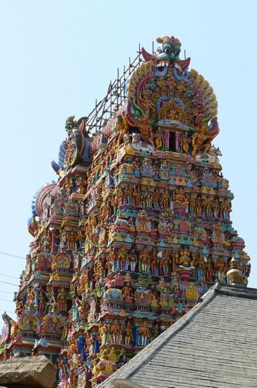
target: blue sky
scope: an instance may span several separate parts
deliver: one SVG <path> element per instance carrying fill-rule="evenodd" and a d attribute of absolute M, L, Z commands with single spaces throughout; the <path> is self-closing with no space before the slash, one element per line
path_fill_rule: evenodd
<path fill-rule="evenodd" d="M 254 0 L 218 0 L 214 1 L 202 0 L 166 1 L 158 2 L 150 0 L 71 1 L 65 0 L 0 0 L 0 46 L 1 50 L 0 73 L 0 108 L 2 120 L 0 149 L 1 171 L 0 209 L 1 219 L 0 257 L 1 261 L 0 290 L 0 312 L 14 310 L 11 293 L 18 288 L 2 282 L 18 284 L 18 279 L 26 260 L 2 254 L 3 253 L 25 257 L 32 239 L 27 230 L 27 220 L 31 213 L 31 203 L 33 196 L 38 189 L 56 177 L 50 165 L 50 161 L 57 158 L 59 146 L 65 137 L 64 122 L 69 115 L 76 115 L 77 119 L 93 110 L 95 99 L 102 99 L 105 95 L 110 81 L 116 78 L 116 69 L 127 65 L 129 57 L 134 58 L 140 44 L 150 51 L 152 43 L 158 36 L 175 35 L 182 43 L 182 48 L 191 59 L 191 65 L 209 81 L 217 97 L 219 108 L 218 114 L 220 133 L 213 143 L 222 150 L 221 163 L 223 167 L 223 175 L 230 181 L 230 188 L 235 196 L 231 218 L 235 228 L 246 243 L 246 249 L 252 260 L 252 272 L 249 285 L 257 288 L 256 229 L 256 210 L 254 205 L 256 196 L 256 171 L 257 161 L 256 151 L 257 135 L 255 115 L 257 111 L 257 78 L 255 74 L 257 26 L 256 22 L 257 4 Z"/>

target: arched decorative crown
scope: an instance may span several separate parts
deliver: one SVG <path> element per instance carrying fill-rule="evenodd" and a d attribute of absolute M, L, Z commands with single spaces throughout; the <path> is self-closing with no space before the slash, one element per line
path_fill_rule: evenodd
<path fill-rule="evenodd" d="M 189 151 L 194 156 L 199 152 L 208 152 L 213 138 L 218 134 L 219 130 L 217 119 L 217 104 L 216 97 L 211 86 L 197 71 L 188 69 L 190 62 L 190 57 L 182 61 L 179 57 L 181 45 L 179 40 L 173 37 L 164 36 L 163 38 L 158 38 L 156 42 L 161 43 L 156 54 L 149 54 L 142 48 L 142 53 L 146 61 L 139 66 L 132 74 L 128 83 L 127 94 L 128 99 L 126 113 L 126 117 L 129 124 L 133 127 L 138 128 L 142 136 L 151 138 L 156 136 L 156 132 L 158 128 L 167 129 L 174 131 L 180 134 L 181 142 L 184 133 L 188 137 Z"/>

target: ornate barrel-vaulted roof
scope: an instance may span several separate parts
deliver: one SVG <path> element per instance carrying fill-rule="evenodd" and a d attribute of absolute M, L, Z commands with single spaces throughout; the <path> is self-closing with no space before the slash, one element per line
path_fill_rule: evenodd
<path fill-rule="evenodd" d="M 183 60 L 179 57 L 181 45 L 180 41 L 172 36 L 172 37 L 165 36 L 156 40 L 162 44 L 156 55 L 152 55 L 143 50 L 143 54 L 147 62 L 141 64 L 133 73 L 129 81 L 128 88 L 128 98 L 127 111 L 129 122 L 133 125 L 138 125 L 140 130 L 148 134 L 147 125 L 151 124 L 153 128 L 158 124 L 169 125 L 177 125 L 186 130 L 190 130 L 194 132 L 201 121 L 207 122 L 216 118 L 217 114 L 217 104 L 216 97 L 211 86 L 197 71 L 188 69 L 190 58 Z M 215 133 L 212 127 L 212 134 L 217 134 L 217 126 Z"/>

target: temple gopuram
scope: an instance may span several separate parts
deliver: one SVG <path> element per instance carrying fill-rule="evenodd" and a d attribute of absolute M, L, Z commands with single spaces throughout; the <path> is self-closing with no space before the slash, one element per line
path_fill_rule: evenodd
<path fill-rule="evenodd" d="M 250 259 L 245 250 L 244 240 L 238 236 L 230 218 L 233 197 L 219 161 L 220 150 L 211 143 L 219 132 L 216 97 L 211 86 L 196 70 L 189 70 L 190 58 L 180 59 L 181 43 L 177 38 L 166 36 L 157 39 L 158 47 L 152 54 L 140 47 L 138 55 L 108 88 L 107 96 L 97 103 L 90 114 L 77 120 L 71 115 L 65 123 L 66 138 L 60 146 L 58 162 L 51 162 L 58 180 L 44 186 L 34 197 L 28 229 L 33 238 L 15 298 L 17 319 L 13 320 L 5 313 L 3 317 L 5 324 L 2 336 L 1 361 L 13 357 L 45 354 L 57 367 L 57 384 L 61 387 L 89 387 L 98 385 L 192 308 L 214 282 L 227 283 L 226 275 L 231 259 L 235 260 L 243 275 L 240 283 L 246 285 L 250 270 Z"/>

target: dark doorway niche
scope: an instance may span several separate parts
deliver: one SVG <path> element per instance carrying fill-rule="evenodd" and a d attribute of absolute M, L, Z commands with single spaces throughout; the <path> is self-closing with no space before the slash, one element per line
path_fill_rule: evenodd
<path fill-rule="evenodd" d="M 176 134 L 175 132 L 171 132 L 170 130 L 169 137 L 169 150 L 174 152 L 178 151 L 176 149 Z"/>

